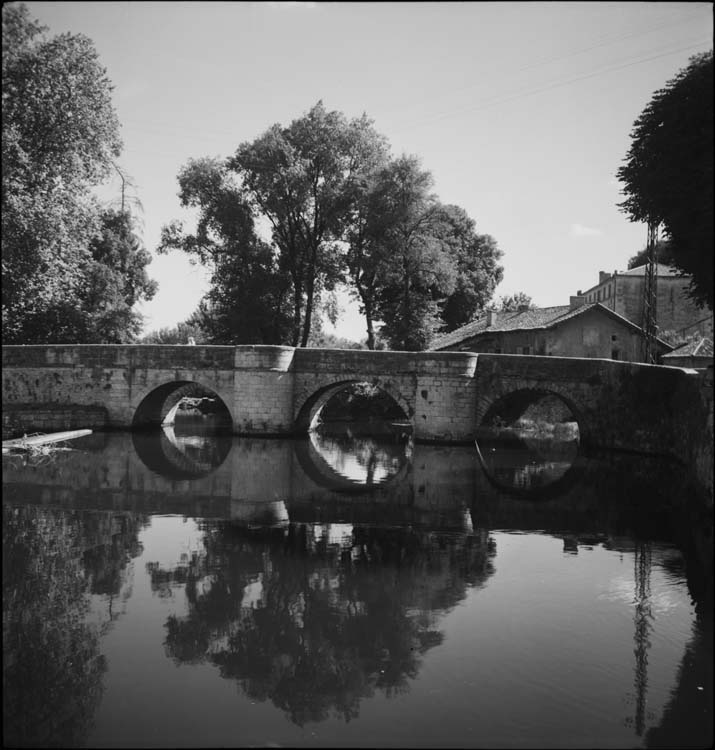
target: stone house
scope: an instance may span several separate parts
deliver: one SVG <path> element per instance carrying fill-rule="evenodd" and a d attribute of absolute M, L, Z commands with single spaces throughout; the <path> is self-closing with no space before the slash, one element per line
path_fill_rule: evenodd
<path fill-rule="evenodd" d="M 584 297 L 571 297 L 569 305 L 530 309 L 522 306 L 515 312 L 487 311 L 477 319 L 454 331 L 438 336 L 432 343 L 430 350 L 437 351 L 457 350 L 487 353 L 526 354 L 567 357 L 602 358 L 637 362 L 642 361 L 642 331 L 637 325 L 600 303 L 587 303 Z M 670 352 L 673 348 L 659 338 L 657 342 L 659 354 Z"/>
<path fill-rule="evenodd" d="M 699 338 L 682 345 L 671 352 L 663 356 L 661 361 L 663 365 L 692 368 L 699 369 L 703 369 L 713 365 L 713 341 L 707 338 Z"/>
<path fill-rule="evenodd" d="M 694 325 L 706 326 L 701 335 L 708 336 L 707 327 L 712 331 L 712 313 L 697 307 L 686 293 L 690 280 L 690 276 L 681 276 L 675 268 L 662 264 L 656 264 L 657 282 L 657 309 L 656 320 L 659 332 L 673 331 L 681 331 Z M 587 303 L 599 303 L 636 324 L 642 327 L 643 305 L 643 295 L 645 280 L 645 264 L 626 271 L 615 271 L 611 274 L 600 271 L 598 284 L 584 291 L 578 290 L 577 295 L 585 297 Z"/>

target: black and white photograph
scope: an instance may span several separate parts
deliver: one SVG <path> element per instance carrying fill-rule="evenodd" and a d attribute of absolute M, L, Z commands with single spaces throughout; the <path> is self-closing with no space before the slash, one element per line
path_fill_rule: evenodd
<path fill-rule="evenodd" d="M 713 499 L 714 495 L 713 260 L 713 2 L 511 2 L 13 1 L 2 4 L 2 414 L 3 748 L 310 748 L 693 749 L 713 747 Z"/>

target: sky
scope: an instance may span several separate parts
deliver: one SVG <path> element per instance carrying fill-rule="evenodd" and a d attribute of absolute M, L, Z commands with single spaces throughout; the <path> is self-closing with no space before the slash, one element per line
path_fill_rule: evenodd
<path fill-rule="evenodd" d="M 155 299 L 141 305 L 146 332 L 182 322 L 194 311 L 207 286 L 207 272 L 179 252 L 156 255 L 162 225 L 179 218 L 191 229 L 193 216 L 179 205 L 177 175 L 190 158 L 229 157 L 242 142 L 254 140 L 276 122 L 284 126 L 307 112 L 318 101 L 350 118 L 366 113 L 391 144 L 393 155 L 415 154 L 434 177 L 438 199 L 463 207 L 476 223 L 477 232 L 494 236 L 503 255 L 504 278 L 494 297 L 526 292 L 539 307 L 568 304 L 569 296 L 597 284 L 599 271 L 625 270 L 629 258 L 646 244 L 646 226 L 629 220 L 616 206 L 623 198 L 615 176 L 628 151 L 633 123 L 654 94 L 687 65 L 690 56 L 713 48 L 713 4 L 696 2 L 399 2 L 357 3 L 289 2 L 27 2 L 31 15 L 48 27 L 48 34 L 81 33 L 92 39 L 110 79 L 125 149 L 117 163 L 134 185 L 129 194 L 141 201 L 144 245 L 154 258 L 147 271 L 160 284 Z M 354 340 L 365 339 L 365 324 L 355 305 L 341 295 L 344 310 L 333 333 Z M 107 200 L 121 195 L 118 175 L 99 190 Z"/>

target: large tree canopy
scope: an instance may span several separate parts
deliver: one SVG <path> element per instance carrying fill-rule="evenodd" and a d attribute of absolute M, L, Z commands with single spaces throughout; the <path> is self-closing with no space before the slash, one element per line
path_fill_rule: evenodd
<path fill-rule="evenodd" d="M 196 231 L 188 234 L 178 220 L 163 228 L 159 252 L 181 250 L 210 269 L 212 273 L 209 291 L 193 316 L 193 322 L 202 329 L 210 340 L 227 344 L 273 344 L 286 342 L 291 337 L 291 278 L 278 253 L 273 246 L 258 237 L 251 208 L 227 167 L 220 160 L 204 158 L 190 161 L 179 174 L 179 195 L 182 206 L 199 210 Z"/>
<path fill-rule="evenodd" d="M 375 149 L 370 144 L 381 140 L 366 117 L 350 122 L 339 112 L 328 112 L 319 101 L 309 112 L 286 127 L 275 125 L 254 141 L 241 144 L 226 166 L 240 178 L 241 194 L 253 212 L 269 222 L 273 241 L 279 250 L 282 266 L 290 274 L 293 290 L 293 325 L 292 344 L 306 346 L 310 336 L 313 313 L 322 293 L 333 290 L 343 277 L 344 261 L 338 240 L 349 199 L 349 188 L 356 174 L 362 170 L 364 159 Z"/>
<path fill-rule="evenodd" d="M 64 34 L 46 39 L 42 27 L 30 18 L 24 5 L 6 4 L 2 10 L 2 287 L 3 340 L 28 343 L 60 340 L 61 333 L 52 327 L 50 310 L 76 310 L 85 282 L 83 271 L 92 260 L 91 243 L 101 230 L 101 210 L 89 191 L 106 177 L 120 151 L 119 126 L 111 100 L 111 86 L 91 41 L 83 35 Z"/>
<path fill-rule="evenodd" d="M 655 94 L 634 124 L 631 145 L 624 164 L 617 172 L 626 199 L 620 205 L 632 221 L 653 222 L 662 225 L 666 237 L 670 240 L 673 265 L 692 278 L 690 293 L 699 304 L 713 306 L 713 56 L 712 51 L 692 57 L 688 65 Z"/>
<path fill-rule="evenodd" d="M 252 142 L 243 143 L 228 160 L 202 159 L 189 161 L 179 175 L 181 205 L 199 210 L 196 231 L 187 233 L 178 221 L 163 227 L 159 252 L 179 248 L 213 269 L 211 288 L 198 309 L 196 319 L 213 342 L 313 345 L 323 339 L 320 313 L 335 314 L 334 290 L 339 283 L 347 285 L 366 316 L 369 349 L 378 346 L 376 325 L 389 345 L 397 349 L 425 349 L 436 329 L 453 328 L 469 320 L 488 301 L 501 278 L 500 253 L 492 237 L 476 234 L 474 222 L 458 206 L 443 206 L 432 193 L 433 176 L 412 156 L 390 157 L 388 144 L 365 115 L 350 121 L 338 112 L 329 112 L 320 102 L 286 128 L 276 124 Z"/>

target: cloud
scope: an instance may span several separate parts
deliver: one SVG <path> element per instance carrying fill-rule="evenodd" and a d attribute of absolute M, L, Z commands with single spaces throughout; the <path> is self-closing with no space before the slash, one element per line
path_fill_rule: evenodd
<path fill-rule="evenodd" d="M 596 228 L 588 227 L 578 223 L 572 223 L 570 226 L 570 235 L 574 237 L 583 237 L 598 236 L 602 235 L 602 231 Z"/>

